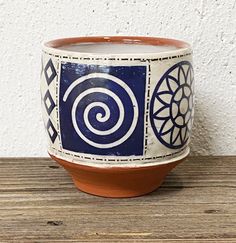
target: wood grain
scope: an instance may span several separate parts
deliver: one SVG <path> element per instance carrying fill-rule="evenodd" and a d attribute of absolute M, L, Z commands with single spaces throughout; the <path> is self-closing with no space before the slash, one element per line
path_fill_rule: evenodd
<path fill-rule="evenodd" d="M 168 175 L 163 185 L 156 191 L 146 196 L 128 199 L 108 199 L 89 195 L 81 192 L 76 189 L 66 171 L 51 160 L 46 158 L 0 158 L 0 242 L 108 242 L 236 242 L 236 157 L 191 157 L 179 166 Z"/>

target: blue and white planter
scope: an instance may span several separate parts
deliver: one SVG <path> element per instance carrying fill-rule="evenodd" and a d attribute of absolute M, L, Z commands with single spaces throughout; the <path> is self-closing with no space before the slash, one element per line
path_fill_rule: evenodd
<path fill-rule="evenodd" d="M 192 51 L 187 44 L 180 42 L 182 46 L 175 50 L 157 53 L 100 54 L 96 53 L 84 53 L 62 50 L 54 47 L 56 42 L 45 43 L 43 48 L 41 82 L 41 89 L 43 117 L 48 136 L 48 152 L 55 157 L 76 164 L 102 168 L 115 167 L 137 167 L 152 166 L 171 163 L 185 158 L 189 153 L 189 145 L 194 113 L 194 76 L 192 64 Z M 109 37 L 104 37 L 105 42 Z"/>
<path fill-rule="evenodd" d="M 154 165 L 162 163 L 169 163 L 186 157 L 189 152 L 189 144 L 194 112 L 194 80 L 191 50 L 186 48 L 157 55 L 144 54 L 135 56 L 134 54 L 99 55 L 95 54 L 74 53 L 44 46 L 42 61 L 41 90 L 43 109 L 43 116 L 48 136 L 49 145 L 48 150 L 50 154 L 72 162 L 86 165 L 103 167 L 110 166 L 141 166 Z"/>

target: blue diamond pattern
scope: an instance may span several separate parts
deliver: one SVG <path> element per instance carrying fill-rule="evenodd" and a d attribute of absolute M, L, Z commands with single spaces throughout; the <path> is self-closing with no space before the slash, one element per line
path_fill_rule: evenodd
<path fill-rule="evenodd" d="M 57 74 L 56 75 L 56 71 L 53 64 L 52 60 L 50 59 L 46 65 L 44 71 L 45 77 L 48 85 L 50 85 L 50 84 Z M 48 75 L 48 71 L 51 70 L 51 72 L 50 76 Z"/>
<path fill-rule="evenodd" d="M 57 132 L 52 123 L 50 119 L 49 118 L 47 125 L 47 131 L 52 142 L 53 144 L 57 136 Z"/>
<path fill-rule="evenodd" d="M 46 94 L 45 92 L 44 100 L 44 104 L 47 111 L 48 115 L 50 115 L 55 106 L 55 104 L 53 100 L 49 91 L 47 90 Z M 47 101 L 48 100 L 50 104 L 49 105 L 48 107 Z"/>

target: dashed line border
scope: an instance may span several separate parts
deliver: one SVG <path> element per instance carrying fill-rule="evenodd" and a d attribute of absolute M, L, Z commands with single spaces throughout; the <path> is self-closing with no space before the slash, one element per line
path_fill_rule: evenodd
<path fill-rule="evenodd" d="M 56 63 L 57 61 L 56 65 L 56 69 L 57 77 L 55 81 L 56 93 L 56 112 L 57 126 L 57 130 L 59 142 L 60 149 L 62 149 L 61 135 L 60 130 L 59 123 L 60 125 L 59 120 L 59 97 L 58 99 L 59 95 L 58 96 L 59 92 L 59 76 L 60 74 L 59 65 L 60 67 L 59 62 L 59 58 L 57 58 Z"/>
<path fill-rule="evenodd" d="M 115 164 L 113 163 L 106 163 L 109 162 L 125 162 L 140 161 L 144 164 L 150 163 L 150 160 L 154 160 L 163 158 L 167 158 L 172 156 L 174 155 L 181 154 L 186 150 L 188 146 L 184 146 L 181 150 L 168 154 L 159 156 L 149 157 L 143 157 L 139 158 L 135 157 L 134 158 L 130 158 L 124 159 L 126 158 L 119 158 L 117 155 L 117 158 L 109 158 L 103 157 L 103 158 L 95 156 L 81 155 L 76 154 L 72 153 L 62 150 L 56 148 L 52 146 L 49 148 L 51 149 L 62 154 L 64 154 L 70 156 L 74 158 L 82 159 L 86 161 L 94 161 L 107 162 L 104 164 Z M 129 157 L 128 155 L 127 157 Z"/>
<path fill-rule="evenodd" d="M 151 68 L 150 61 L 149 61 L 147 66 L 148 70 L 147 75 L 148 75 L 147 80 L 148 81 L 147 84 L 147 89 L 146 104 L 145 111 L 146 109 L 145 118 L 145 122 L 144 120 L 145 125 L 145 129 L 144 134 L 145 132 L 144 143 L 144 155 L 146 155 L 147 151 L 147 147 L 148 143 L 147 145 L 148 137 L 148 126 L 149 114 L 150 98 L 150 92 L 151 86 L 150 88 L 151 78 Z"/>
<path fill-rule="evenodd" d="M 58 58 L 68 59 L 79 60 L 93 60 L 98 61 L 96 60 L 113 61 L 137 61 L 144 62 L 149 61 L 147 62 L 153 61 L 151 62 L 155 61 L 170 60 L 170 59 L 181 58 L 183 57 L 192 55 L 192 52 L 189 52 L 185 54 L 179 55 L 169 56 L 158 58 L 116 58 L 98 57 L 83 57 L 67 56 L 54 54 L 47 52 L 43 50 L 43 52 L 44 54 Z"/>

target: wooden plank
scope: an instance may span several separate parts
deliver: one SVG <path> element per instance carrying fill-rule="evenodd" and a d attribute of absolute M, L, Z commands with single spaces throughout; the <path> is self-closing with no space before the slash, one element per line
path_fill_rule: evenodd
<path fill-rule="evenodd" d="M 0 158 L 0 242 L 127 242 L 236 242 L 236 157 L 191 157 L 179 166 L 168 175 L 164 183 L 157 191 L 142 197 L 127 199 L 110 199 L 93 196 L 80 192 L 76 189 L 67 173 L 50 159 L 44 158 Z"/>

